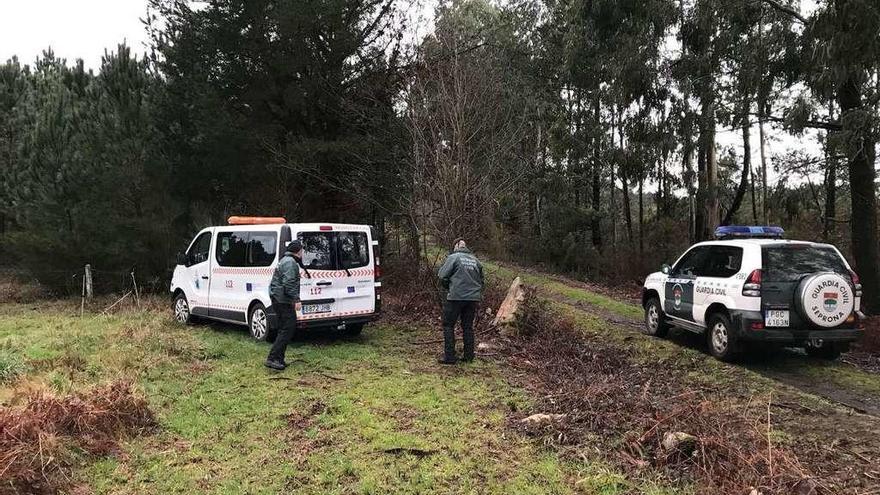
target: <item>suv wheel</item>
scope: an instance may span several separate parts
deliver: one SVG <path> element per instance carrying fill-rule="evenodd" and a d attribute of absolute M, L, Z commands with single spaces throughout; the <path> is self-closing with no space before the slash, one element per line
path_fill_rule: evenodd
<path fill-rule="evenodd" d="M 812 344 L 805 347 L 806 354 L 813 358 L 828 360 L 835 360 L 843 353 L 849 351 L 849 343 L 818 342 L 819 345 Z"/>
<path fill-rule="evenodd" d="M 267 313 L 265 307 L 260 303 L 255 303 L 250 310 L 248 317 L 248 325 L 251 335 L 255 340 L 262 341 L 266 341 L 269 334 L 269 323 Z"/>
<path fill-rule="evenodd" d="M 738 344 L 735 337 L 732 332 L 732 326 L 728 317 L 723 314 L 714 314 L 708 319 L 707 339 L 709 350 L 712 355 L 720 360 L 729 362 L 735 359 L 738 353 Z"/>
<path fill-rule="evenodd" d="M 664 337 L 667 335 L 669 328 L 668 322 L 665 321 L 665 316 L 661 308 L 659 299 L 655 298 L 651 298 L 645 305 L 645 324 L 644 331 L 646 334 L 658 337 Z"/>

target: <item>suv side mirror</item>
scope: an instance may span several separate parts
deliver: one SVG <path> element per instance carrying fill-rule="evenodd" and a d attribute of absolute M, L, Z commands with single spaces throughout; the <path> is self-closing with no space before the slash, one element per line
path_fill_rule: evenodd
<path fill-rule="evenodd" d="M 667 275 L 670 273 L 671 269 L 670 265 L 664 263 L 661 268 L 661 272 L 666 275 Z"/>
<path fill-rule="evenodd" d="M 177 264 L 180 265 L 187 265 L 187 258 L 185 254 L 186 253 L 178 252 L 176 257 L 177 259 Z"/>

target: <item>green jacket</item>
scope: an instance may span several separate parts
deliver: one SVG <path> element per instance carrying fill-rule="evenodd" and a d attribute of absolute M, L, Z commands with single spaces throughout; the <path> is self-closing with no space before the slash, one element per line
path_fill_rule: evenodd
<path fill-rule="evenodd" d="M 290 253 L 286 253 L 279 262 L 276 268 L 270 283 L 269 288 L 270 295 L 273 300 L 279 303 L 294 303 L 300 301 L 300 271 L 299 266 L 294 256 Z"/>
<path fill-rule="evenodd" d="M 439 270 L 438 275 L 444 288 L 448 289 L 447 300 L 454 301 L 480 301 L 482 297 L 482 292 L 484 285 L 484 279 L 482 265 L 470 250 L 463 248 L 456 250 L 448 256 Z"/>

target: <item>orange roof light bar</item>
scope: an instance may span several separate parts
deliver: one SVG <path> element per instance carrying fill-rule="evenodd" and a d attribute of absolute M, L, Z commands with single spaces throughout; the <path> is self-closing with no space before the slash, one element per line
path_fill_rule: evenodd
<path fill-rule="evenodd" d="M 281 224 L 286 223 L 286 219 L 282 217 L 261 217 L 239 216 L 230 216 L 228 219 L 228 225 L 250 225 L 273 224 Z"/>

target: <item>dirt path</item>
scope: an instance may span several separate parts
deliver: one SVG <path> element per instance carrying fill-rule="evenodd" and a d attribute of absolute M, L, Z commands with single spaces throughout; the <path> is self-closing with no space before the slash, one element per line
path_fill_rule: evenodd
<path fill-rule="evenodd" d="M 848 407 L 865 414 L 880 417 L 880 374 L 870 369 L 862 369 L 844 361 L 825 362 L 808 358 L 801 349 L 785 349 L 772 353 L 759 353 L 746 356 L 738 365 L 807 393 L 815 395 Z M 589 284 L 505 263 L 497 263 L 502 267 L 526 274 L 527 282 L 537 287 L 543 295 L 554 301 L 571 307 L 620 327 L 635 331 L 641 331 L 643 323 L 640 317 L 636 316 L 640 310 L 629 291 L 616 291 L 593 284 Z M 684 330 L 673 329 L 667 338 L 682 346 L 706 352 L 702 337 Z M 577 299 L 559 290 L 558 284 L 592 294 L 591 300 Z M 615 305 L 606 304 L 605 299 L 614 301 Z M 624 311 L 616 305 L 623 305 L 627 307 Z M 541 283 L 542 279 L 551 283 Z"/>

